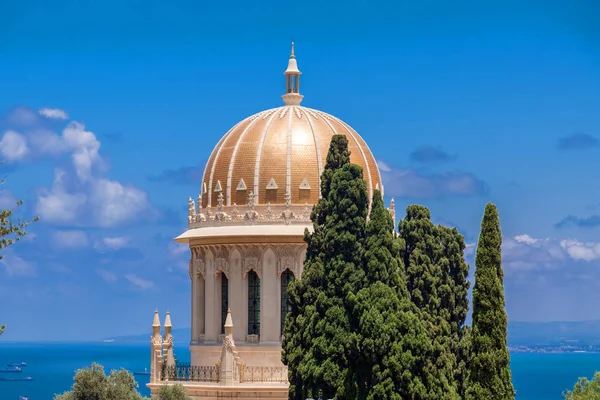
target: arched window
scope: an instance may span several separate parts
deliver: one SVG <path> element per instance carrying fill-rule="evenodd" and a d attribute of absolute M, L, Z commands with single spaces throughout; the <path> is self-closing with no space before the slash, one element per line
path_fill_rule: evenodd
<path fill-rule="evenodd" d="M 260 335 L 260 279 L 255 271 L 251 270 L 248 274 L 248 335 Z"/>
<path fill-rule="evenodd" d="M 281 275 L 281 319 L 280 334 L 283 334 L 283 329 L 287 313 L 290 312 L 291 308 L 289 304 L 289 300 L 288 287 L 289 283 L 294 281 L 294 276 L 292 272 L 287 268 Z"/>
<path fill-rule="evenodd" d="M 221 272 L 221 329 L 221 334 L 225 334 L 225 329 L 224 327 L 227 315 L 228 305 L 228 279 L 225 274 L 226 273 Z"/>

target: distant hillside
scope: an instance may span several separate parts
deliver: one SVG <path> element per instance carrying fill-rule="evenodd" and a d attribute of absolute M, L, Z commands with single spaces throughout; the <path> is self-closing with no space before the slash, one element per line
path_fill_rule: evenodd
<path fill-rule="evenodd" d="M 508 341 L 510 346 L 543 346 L 570 345 L 588 346 L 593 345 L 597 346 L 600 345 L 600 320 L 593 321 L 561 322 L 509 322 L 508 329 Z"/>
<path fill-rule="evenodd" d="M 508 329 L 508 338 L 509 346 L 553 346 L 569 344 L 578 345 L 600 345 L 600 319 L 595 321 L 561 322 L 509 322 Z M 137 335 L 112 337 L 106 339 L 121 343 L 149 343 L 151 333 L 149 329 L 147 333 Z M 175 343 L 189 343 L 191 332 L 191 328 L 181 328 L 172 330 Z"/>
<path fill-rule="evenodd" d="M 143 334 L 124 336 L 118 336 L 105 338 L 104 340 L 109 340 L 120 343 L 150 343 L 151 331 L 152 330 L 148 330 L 148 332 Z M 172 330 L 173 338 L 175 343 L 189 343 L 191 335 L 191 328 L 181 328 Z"/>

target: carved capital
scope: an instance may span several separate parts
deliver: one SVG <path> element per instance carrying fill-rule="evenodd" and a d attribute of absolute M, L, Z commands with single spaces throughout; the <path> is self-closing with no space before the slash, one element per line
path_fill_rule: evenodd
<path fill-rule="evenodd" d="M 230 276 L 230 270 L 229 263 L 226 259 L 222 257 L 219 257 L 214 260 L 215 266 L 215 279 L 217 279 L 219 275 L 220 272 L 224 273 L 229 280 Z"/>
<path fill-rule="evenodd" d="M 201 278 L 199 277 L 206 278 L 206 268 L 205 264 L 204 259 L 200 258 L 196 258 L 194 261 L 194 269 L 196 273 L 196 279 L 197 279 Z"/>
<path fill-rule="evenodd" d="M 260 279 L 262 275 L 262 271 L 261 264 L 258 257 L 246 257 L 244 260 L 242 273 L 244 278 L 246 278 L 250 270 L 254 270 L 257 274 Z"/>
<path fill-rule="evenodd" d="M 298 277 L 298 263 L 296 259 L 291 255 L 287 255 L 282 256 L 279 261 L 277 265 L 277 274 L 279 277 L 288 269 L 293 273 L 296 278 Z"/>

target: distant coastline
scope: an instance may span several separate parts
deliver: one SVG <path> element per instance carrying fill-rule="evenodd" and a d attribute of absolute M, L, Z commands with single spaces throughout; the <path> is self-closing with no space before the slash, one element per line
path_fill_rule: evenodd
<path fill-rule="evenodd" d="M 530 322 L 516 321 L 508 323 L 508 338 L 509 350 L 514 353 L 600 353 L 600 319 L 590 321 L 569 321 L 547 322 Z M 149 343 L 150 337 L 149 333 L 144 334 L 108 337 L 102 340 L 107 343 Z M 178 345 L 187 345 L 191 332 L 190 328 L 173 329 L 173 335 Z"/>

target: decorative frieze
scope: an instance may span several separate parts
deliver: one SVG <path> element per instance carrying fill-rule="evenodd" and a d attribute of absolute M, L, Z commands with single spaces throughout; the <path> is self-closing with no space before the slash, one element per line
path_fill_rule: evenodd
<path fill-rule="evenodd" d="M 189 262 L 188 274 L 191 280 L 194 276 L 198 279 L 202 278 L 206 279 L 208 269 L 208 265 L 206 259 L 206 254 L 210 252 L 213 256 L 214 275 L 214 279 L 218 279 L 220 273 L 222 272 L 229 278 L 231 278 L 231 273 L 235 270 L 239 271 L 242 277 L 246 278 L 249 271 L 254 270 L 261 279 L 263 275 L 264 262 L 263 255 L 269 248 L 275 255 L 276 274 L 279 276 L 288 268 L 296 278 L 300 277 L 301 256 L 307 247 L 303 244 L 284 244 L 280 245 L 262 244 L 253 244 L 251 245 L 197 245 L 191 247 L 192 253 L 192 257 Z M 239 254 L 238 262 L 232 264 L 231 255 L 233 251 L 237 251 Z"/>

